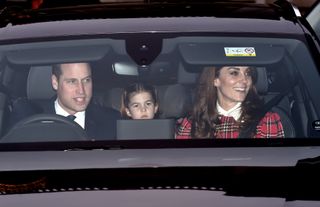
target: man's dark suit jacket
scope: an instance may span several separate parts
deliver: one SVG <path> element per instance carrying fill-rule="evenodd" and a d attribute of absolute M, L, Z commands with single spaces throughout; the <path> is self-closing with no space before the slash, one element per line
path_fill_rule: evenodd
<path fill-rule="evenodd" d="M 101 140 L 114 140 L 116 137 L 116 120 L 120 119 L 120 113 L 113 109 L 100 106 L 96 104 L 90 103 L 86 109 L 85 122 L 85 130 L 87 134 L 90 139 Z M 55 99 L 49 100 L 51 101 L 41 103 L 40 105 L 31 104 L 28 100 L 20 100 L 13 105 L 13 109 L 12 111 L 10 124 L 11 126 L 26 117 L 40 113 L 44 113 L 55 114 L 54 101 Z"/>

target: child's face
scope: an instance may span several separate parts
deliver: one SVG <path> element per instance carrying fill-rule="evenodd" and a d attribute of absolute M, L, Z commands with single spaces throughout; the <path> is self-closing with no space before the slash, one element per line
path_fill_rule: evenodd
<path fill-rule="evenodd" d="M 142 92 L 136 94 L 131 97 L 128 108 L 126 108 L 126 111 L 127 115 L 133 119 L 153 119 L 155 114 L 156 114 L 158 109 L 158 105 L 155 104 L 150 93 L 146 92 Z"/>

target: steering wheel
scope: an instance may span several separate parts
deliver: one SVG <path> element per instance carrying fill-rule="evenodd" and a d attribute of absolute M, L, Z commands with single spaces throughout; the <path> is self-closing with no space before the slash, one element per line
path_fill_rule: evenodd
<path fill-rule="evenodd" d="M 66 117 L 54 114 L 37 114 L 26 118 L 20 121 L 13 126 L 5 136 L 0 139 L 0 142 L 28 142 L 67 141 L 74 141 L 89 140 L 88 136 L 82 127 L 75 122 L 68 119 Z"/>

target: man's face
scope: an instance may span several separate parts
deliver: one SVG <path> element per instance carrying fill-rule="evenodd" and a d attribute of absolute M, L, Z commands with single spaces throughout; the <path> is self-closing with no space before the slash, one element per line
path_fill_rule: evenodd
<path fill-rule="evenodd" d="M 62 108 L 70 114 L 74 114 L 78 112 L 86 110 L 87 107 L 91 99 L 92 95 L 92 83 L 91 70 L 90 66 L 86 63 L 72 63 L 68 64 L 61 64 L 61 74 L 59 79 L 54 75 L 52 75 L 52 84 L 53 88 L 57 91 L 58 102 Z"/>

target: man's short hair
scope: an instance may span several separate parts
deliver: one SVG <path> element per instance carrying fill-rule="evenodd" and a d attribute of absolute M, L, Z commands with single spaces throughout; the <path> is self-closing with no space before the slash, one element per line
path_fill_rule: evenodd
<path fill-rule="evenodd" d="M 55 75 L 58 80 L 59 80 L 60 75 L 62 74 L 61 65 L 62 64 L 54 64 L 52 68 L 52 75 Z"/>
<path fill-rule="evenodd" d="M 59 80 L 60 77 L 62 73 L 61 65 L 64 63 L 60 64 L 54 64 L 52 68 L 52 75 L 55 75 L 58 80 Z M 87 64 L 91 70 L 91 65 L 89 63 L 85 62 L 79 62 L 82 63 Z"/>

